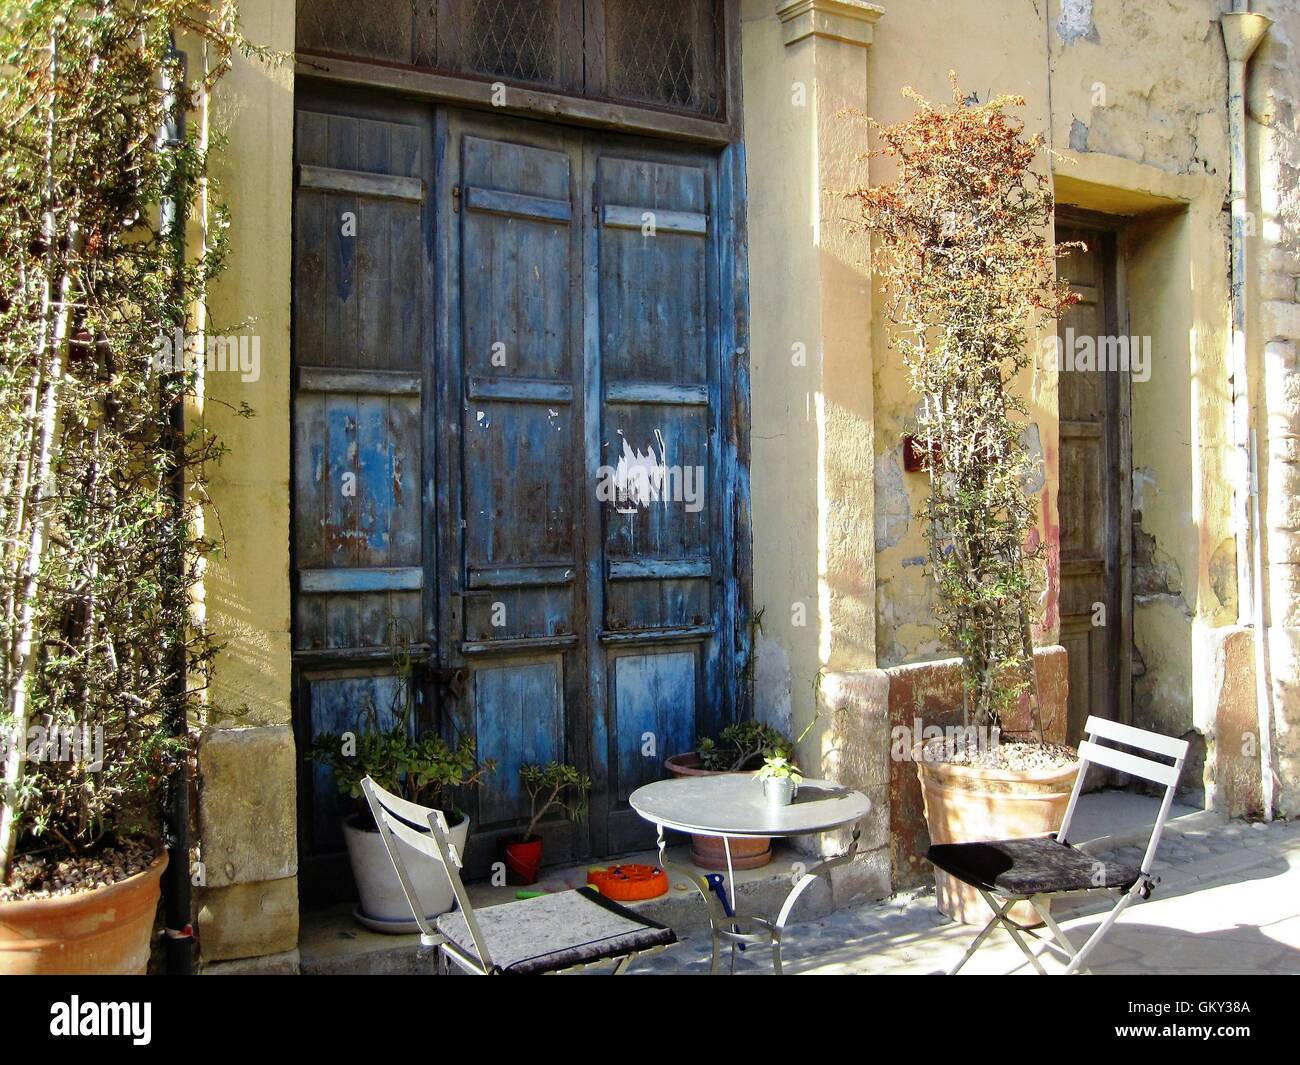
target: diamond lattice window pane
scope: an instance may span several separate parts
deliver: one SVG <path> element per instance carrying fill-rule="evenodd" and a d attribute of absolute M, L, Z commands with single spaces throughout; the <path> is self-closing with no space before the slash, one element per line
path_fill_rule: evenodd
<path fill-rule="evenodd" d="M 396 63 L 559 90 L 714 115 L 721 113 L 721 0 L 472 0 L 299 0 L 297 7 L 297 50 Z M 586 39 L 587 25 L 599 26 L 604 16 L 601 40 Z"/>
<path fill-rule="evenodd" d="M 718 4 L 707 0 L 606 0 L 605 9 L 607 92 L 610 96 L 710 114 L 718 112 L 720 96 L 717 83 L 719 31 L 717 21 Z"/>
<path fill-rule="evenodd" d="M 557 0 L 469 0 L 461 36 L 463 65 L 467 73 L 546 85 L 559 85 L 565 82 L 562 58 L 566 45 L 573 46 L 581 41 L 582 23 L 572 12 L 581 10 L 581 5 Z"/>
<path fill-rule="evenodd" d="M 437 0 L 297 0 L 296 44 L 297 50 L 327 52 L 353 57 L 427 66 L 437 66 Z"/>

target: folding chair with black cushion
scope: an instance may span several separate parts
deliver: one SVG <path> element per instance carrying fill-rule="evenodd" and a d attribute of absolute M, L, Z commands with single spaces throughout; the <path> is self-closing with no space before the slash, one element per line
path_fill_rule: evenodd
<path fill-rule="evenodd" d="M 1038 973 L 1047 973 L 1021 933 L 1031 935 L 1066 960 L 1066 973 L 1088 972 L 1083 962 L 1132 900 L 1149 898 L 1155 883 L 1151 875 L 1155 853 L 1169 812 L 1188 747 L 1188 742 L 1091 716 L 1084 727 L 1088 738 L 1078 746 L 1081 765 L 1058 833 L 1047 836 L 1008 840 L 932 845 L 926 857 L 941 870 L 979 890 L 994 915 L 949 975 L 957 973 L 998 925 L 1004 926 Z M 1163 800 L 1140 866 L 1101 861 L 1068 842 L 1071 821 L 1090 765 L 1095 763 L 1166 786 Z M 1116 904 L 1078 951 L 1050 914 L 1051 899 L 1103 894 L 1116 899 Z M 1050 931 L 1051 941 L 1007 916 L 1014 903 L 1028 900 Z M 1140 756 L 1098 743 L 1100 738 L 1145 752 Z M 1147 753 L 1172 759 L 1172 764 L 1150 758 Z"/>
<path fill-rule="evenodd" d="M 389 793 L 367 776 L 362 787 L 421 934 L 421 945 L 438 949 L 440 956 L 472 974 L 540 975 L 611 963 L 615 974 L 625 973 L 635 957 L 656 953 L 677 941 L 672 930 L 608 899 L 592 888 L 564 891 L 474 911 L 460 876 L 461 858 L 450 842 L 443 812 L 420 806 Z M 435 927 L 424 914 L 406 868 L 398 839 L 429 859 L 442 864 L 460 909 L 437 917 Z"/>

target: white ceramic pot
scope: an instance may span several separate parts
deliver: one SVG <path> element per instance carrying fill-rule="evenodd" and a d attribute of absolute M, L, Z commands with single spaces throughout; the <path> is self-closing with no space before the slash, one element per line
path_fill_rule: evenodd
<path fill-rule="evenodd" d="M 764 793 L 768 803 L 777 806 L 787 806 L 792 804 L 797 792 L 797 786 L 791 778 L 764 778 L 762 782 Z"/>
<path fill-rule="evenodd" d="M 360 901 L 354 913 L 360 922 L 374 930 L 398 934 L 406 934 L 419 931 L 395 870 L 378 831 L 366 831 L 357 827 L 352 816 L 343 821 L 343 830 Z M 441 865 L 402 841 L 397 840 L 408 875 L 423 906 L 425 917 L 433 918 L 454 908 L 455 900 L 451 884 Z M 458 854 L 463 856 L 470 825 L 469 817 L 462 815 L 460 822 L 449 827 L 449 839 Z"/>

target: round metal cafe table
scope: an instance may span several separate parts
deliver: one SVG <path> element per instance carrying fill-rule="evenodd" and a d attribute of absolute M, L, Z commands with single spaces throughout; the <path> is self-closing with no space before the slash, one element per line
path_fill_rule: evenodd
<path fill-rule="evenodd" d="M 735 773 L 677 778 L 648 784 L 632 792 L 628 802 L 640 817 L 657 826 L 660 863 L 665 870 L 687 876 L 700 892 L 708 908 L 712 946 L 711 974 L 718 971 L 722 943 L 732 945 L 732 969 L 737 945 L 771 944 L 774 973 L 781 975 L 781 934 L 798 898 L 816 877 L 852 860 L 857 850 L 860 829 L 857 823 L 871 810 L 871 802 L 864 794 L 827 780 L 805 779 L 791 805 L 781 807 L 767 802 L 760 782 L 750 773 Z M 811 867 L 792 886 L 775 921 L 736 913 L 736 895 L 729 840 L 760 837 L 783 838 L 820 833 L 852 824 L 852 840 L 846 850 Z M 714 892 L 707 878 L 693 867 L 667 861 L 665 830 L 722 838 L 728 865 L 726 881 L 733 912 L 729 914 L 720 894 Z"/>

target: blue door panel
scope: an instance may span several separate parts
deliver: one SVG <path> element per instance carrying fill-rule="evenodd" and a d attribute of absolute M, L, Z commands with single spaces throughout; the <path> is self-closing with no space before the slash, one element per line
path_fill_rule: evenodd
<path fill-rule="evenodd" d="M 692 734 L 697 696 L 698 653 L 692 650 L 649 654 L 619 654 L 613 661 L 614 689 L 616 693 L 615 721 L 618 751 L 618 799 L 625 802 L 633 790 L 642 785 L 661 778 L 663 757 L 689 749 L 697 738 Z"/>
<path fill-rule="evenodd" d="M 559 660 L 476 668 L 473 674 L 474 715 L 480 756 L 497 760 L 497 769 L 481 792 L 476 812 L 485 826 L 529 817 L 529 798 L 523 789 L 519 775 L 521 765 L 562 760 L 564 756 L 564 700 L 561 682 L 562 666 Z"/>

